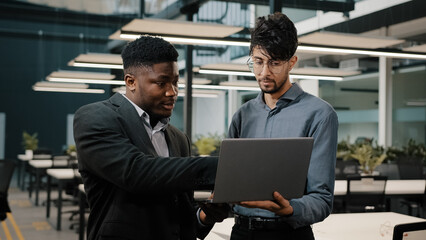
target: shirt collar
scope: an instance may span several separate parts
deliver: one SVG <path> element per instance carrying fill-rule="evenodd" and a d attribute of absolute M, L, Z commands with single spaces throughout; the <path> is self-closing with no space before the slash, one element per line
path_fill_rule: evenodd
<path fill-rule="evenodd" d="M 279 101 L 292 101 L 299 97 L 304 92 L 302 88 L 296 83 L 292 83 L 292 85 L 279 99 Z M 261 103 L 265 104 L 263 96 L 265 94 L 262 92 L 261 91 L 257 97 L 257 101 L 260 103 Z"/>
<path fill-rule="evenodd" d="M 125 99 L 126 99 L 133 105 L 137 112 L 139 116 L 140 117 L 144 119 L 147 124 L 150 122 L 150 117 L 148 113 L 147 113 L 137 105 L 128 98 L 127 97 L 125 94 L 122 94 Z M 164 119 L 160 119 L 160 120 L 154 128 L 154 129 L 163 130 L 168 126 L 170 119 L 171 118 L 162 118 Z"/>

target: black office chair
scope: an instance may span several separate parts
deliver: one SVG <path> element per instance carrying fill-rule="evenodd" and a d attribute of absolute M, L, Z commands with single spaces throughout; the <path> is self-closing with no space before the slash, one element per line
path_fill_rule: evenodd
<path fill-rule="evenodd" d="M 7 217 L 7 213 L 12 211 L 11 210 L 9 206 L 7 196 L 8 198 L 8 191 L 10 184 L 11 179 L 13 175 L 15 164 L 13 161 L 7 160 L 1 160 L 0 158 L 0 221 L 4 221 Z"/>
<path fill-rule="evenodd" d="M 425 179 L 425 175 L 423 173 L 423 166 L 422 159 L 417 157 L 401 157 L 397 159 L 397 163 L 400 179 Z M 417 215 L 419 218 L 422 214 L 423 205 L 424 201 L 424 196 L 414 196 L 412 197 L 406 197 L 402 198 L 401 204 L 408 207 L 408 215 L 413 215 L 413 210 L 417 208 Z"/>
<path fill-rule="evenodd" d="M 357 160 L 353 159 L 345 160 L 341 159 L 337 159 L 336 162 L 335 175 L 335 179 L 338 180 L 346 180 L 347 176 L 351 175 L 355 175 L 358 174 L 359 168 L 359 163 Z"/>
<path fill-rule="evenodd" d="M 386 209 L 385 202 L 385 189 L 387 180 L 387 176 L 368 176 L 352 175 L 347 177 L 347 192 L 345 202 L 345 208 L 346 212 L 374 212 L 383 211 Z"/>

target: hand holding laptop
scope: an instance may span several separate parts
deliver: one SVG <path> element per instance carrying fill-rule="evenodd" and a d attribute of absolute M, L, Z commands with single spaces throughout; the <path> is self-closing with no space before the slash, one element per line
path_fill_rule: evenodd
<path fill-rule="evenodd" d="M 230 204 L 222 203 L 217 203 L 219 204 L 204 202 L 199 202 L 198 204 L 200 207 L 202 211 L 200 213 L 200 219 L 202 223 L 207 225 L 211 225 L 217 222 L 221 222 L 229 216 L 229 212 L 231 209 L 229 205 Z M 213 192 L 209 198 L 209 199 L 213 199 L 214 194 Z"/>
<path fill-rule="evenodd" d="M 284 198 L 281 194 L 276 191 L 273 194 L 274 201 L 244 201 L 239 203 L 241 206 L 249 208 L 259 208 L 267 210 L 273 212 L 277 215 L 282 216 L 287 216 L 293 214 L 293 209 L 288 200 Z"/>

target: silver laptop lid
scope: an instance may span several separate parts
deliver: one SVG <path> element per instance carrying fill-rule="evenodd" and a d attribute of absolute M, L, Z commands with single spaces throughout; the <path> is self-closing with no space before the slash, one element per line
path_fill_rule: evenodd
<path fill-rule="evenodd" d="M 286 199 L 298 198 L 302 197 L 304 193 L 307 175 L 313 143 L 313 138 L 241 138 L 237 139 L 223 139 L 221 146 L 219 160 L 214 191 L 214 197 L 212 202 L 216 203 L 227 202 L 235 202 L 257 200 L 273 200 L 272 195 L 274 191 L 279 191 Z"/>

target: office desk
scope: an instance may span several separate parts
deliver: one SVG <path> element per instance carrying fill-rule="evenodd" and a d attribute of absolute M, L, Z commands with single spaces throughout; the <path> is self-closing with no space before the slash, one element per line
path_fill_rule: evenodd
<path fill-rule="evenodd" d="M 381 212 L 379 213 L 356 213 L 332 214 L 322 222 L 314 224 L 312 227 L 314 234 L 316 240 L 361 240 L 392 240 L 393 228 L 396 224 L 425 221 L 426 219 L 419 218 L 401 214 L 390 212 Z M 229 218 L 220 223 L 216 223 L 214 227 L 205 239 L 208 240 L 225 240 L 230 238 L 230 234 L 234 223 L 234 218 Z"/>
<path fill-rule="evenodd" d="M 67 160 L 61 161 L 63 160 L 55 160 L 55 161 L 48 159 L 44 159 L 46 160 L 29 160 L 28 163 L 29 167 L 33 170 L 34 170 L 36 177 L 34 186 L 35 192 L 35 205 L 38 206 L 39 200 L 39 193 L 41 185 L 41 178 L 43 174 L 46 170 L 47 169 L 54 167 L 66 167 L 68 164 Z M 32 195 L 33 185 L 32 176 L 30 173 L 30 179 L 29 198 L 31 199 Z"/>
<path fill-rule="evenodd" d="M 426 180 L 422 179 L 417 180 L 413 180 L 387 180 L 385 189 L 386 205 L 386 211 L 391 211 L 391 200 L 396 198 L 414 196 L 419 198 L 419 201 L 424 201 L 425 195 L 426 184 Z M 335 187 L 334 191 L 335 199 L 342 198 L 346 197 L 347 187 L 347 180 L 335 180 Z"/>
<path fill-rule="evenodd" d="M 17 179 L 18 187 L 20 187 L 22 191 L 23 190 L 25 189 L 25 168 L 28 163 L 28 161 L 32 159 L 32 158 L 24 154 L 19 154 L 17 155 L 18 163 L 18 174 Z"/>
<path fill-rule="evenodd" d="M 50 213 L 51 191 L 51 185 L 52 179 L 58 182 L 58 191 L 57 212 L 57 221 L 56 228 L 59 232 L 61 229 L 61 224 L 62 202 L 62 192 L 63 188 L 67 182 L 75 181 L 74 180 L 76 175 L 75 174 L 74 169 L 68 169 L 70 168 L 66 169 L 47 169 L 47 173 L 48 177 L 47 182 L 47 193 L 46 214 L 46 218 L 50 218 Z"/>
<path fill-rule="evenodd" d="M 385 193 L 387 195 L 420 195 L 425 193 L 426 185 L 426 180 L 422 179 L 417 180 L 387 180 L 386 184 Z M 346 195 L 347 189 L 347 180 L 336 180 L 335 183 L 334 195 L 337 196 Z"/>
<path fill-rule="evenodd" d="M 322 222 L 312 225 L 316 240 L 339 240 L 343 239 L 348 240 L 392 240 L 393 230 L 394 226 L 398 224 L 423 221 L 426 221 L 426 219 L 419 218 L 392 212 L 379 212 L 375 213 L 358 213 L 336 214 L 332 214 Z"/>

